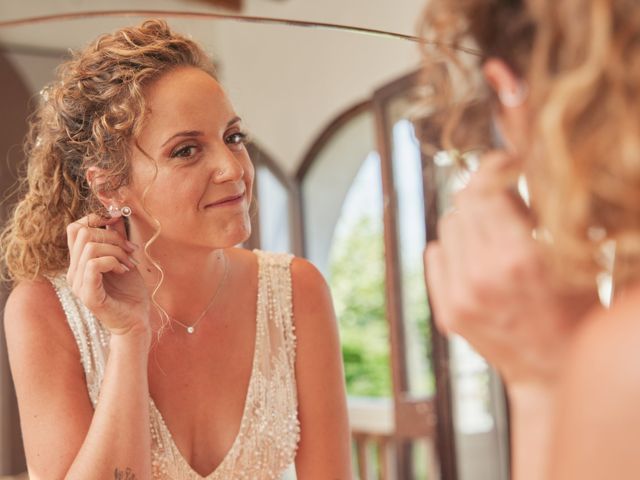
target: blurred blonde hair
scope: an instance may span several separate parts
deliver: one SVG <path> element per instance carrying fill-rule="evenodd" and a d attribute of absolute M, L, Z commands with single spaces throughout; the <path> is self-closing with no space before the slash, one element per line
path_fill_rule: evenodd
<path fill-rule="evenodd" d="M 171 69 L 182 66 L 192 66 L 203 70 L 215 77 L 213 62 L 194 41 L 173 32 L 163 20 L 148 20 L 138 26 L 125 28 L 100 37 L 59 67 L 57 79 L 41 92 L 41 101 L 29 120 L 29 129 L 25 142 L 26 171 L 19 188 L 21 196 L 0 236 L 4 277 L 13 282 L 57 273 L 67 269 L 69 260 L 65 226 L 90 213 L 107 214 L 84 176 L 88 168 L 95 165 L 106 171 L 109 177 L 105 188 L 115 190 L 129 181 L 131 141 L 140 133 L 147 113 L 144 94 L 145 85 Z M 159 229 L 145 247 L 147 255 L 149 244 L 159 235 Z"/>
<path fill-rule="evenodd" d="M 464 150 L 471 148 L 468 133 L 479 129 L 487 139 L 486 123 L 494 97 L 480 79 L 479 64 L 491 56 L 502 59 L 529 84 L 528 106 L 531 114 L 529 147 L 521 160 L 533 173 L 528 180 L 539 225 L 550 234 L 549 260 L 563 285 L 576 287 L 592 284 L 595 277 L 606 266 L 602 246 L 613 240 L 616 246 L 616 281 L 621 285 L 640 279 L 640 4 L 634 0 L 452 0 L 430 0 L 422 23 L 424 36 L 437 46 L 425 48 L 425 81 L 433 93 L 427 100 L 430 110 L 418 126 L 433 124 L 430 115 L 435 115 L 440 148 Z M 475 62 L 455 48 L 462 45 L 476 47 L 481 54 Z M 425 144 L 433 141 L 423 136 Z"/>

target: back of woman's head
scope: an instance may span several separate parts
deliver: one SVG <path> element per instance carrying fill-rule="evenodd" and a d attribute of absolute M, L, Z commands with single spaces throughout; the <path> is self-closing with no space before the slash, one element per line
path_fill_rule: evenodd
<path fill-rule="evenodd" d="M 89 167 L 95 166 L 105 170 L 107 181 L 100 187 L 115 190 L 129 181 L 131 143 L 140 131 L 147 113 L 144 94 L 145 86 L 168 70 L 182 66 L 197 67 L 215 76 L 213 63 L 196 43 L 172 31 L 163 20 L 149 20 L 136 27 L 125 28 L 99 38 L 60 67 L 57 79 L 43 90 L 40 103 L 29 121 L 29 132 L 25 141 L 26 170 L 20 191 L 23 197 L 17 204 L 2 234 L 1 241 L 6 277 L 14 281 L 63 271 L 69 262 L 65 226 L 91 212 L 106 213 L 94 194 L 93 186 L 88 184 L 85 175 Z"/>
<path fill-rule="evenodd" d="M 465 139 L 475 137 L 464 133 L 474 130 L 474 124 L 464 122 L 469 118 L 478 118 L 463 112 L 472 110 L 477 113 L 477 99 L 484 99 L 495 106 L 495 96 L 473 76 L 455 76 L 454 71 L 479 72 L 478 63 L 490 57 L 501 59 L 528 84 L 527 108 L 531 117 L 528 149 L 519 153 L 531 174 L 529 181 L 539 226 L 551 233 L 550 259 L 566 284 L 582 284 L 593 281 L 594 275 L 603 268 L 602 246 L 611 239 L 616 241 L 617 259 L 626 267 L 617 272 L 619 282 L 625 282 L 640 279 L 640 3 L 634 0 L 451 0 L 430 0 L 423 25 L 426 38 L 442 44 L 427 50 L 425 73 L 440 72 L 433 83 L 436 92 L 451 92 L 432 101 L 432 111 L 444 112 L 444 147 L 462 150 L 472 147 Z M 470 68 L 467 54 L 461 54 L 449 45 L 465 45 L 480 49 L 480 61 Z M 491 109 L 484 108 L 485 117 Z"/>

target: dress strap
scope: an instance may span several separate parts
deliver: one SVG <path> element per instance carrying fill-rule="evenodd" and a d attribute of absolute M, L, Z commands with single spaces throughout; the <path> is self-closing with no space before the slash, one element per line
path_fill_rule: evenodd
<path fill-rule="evenodd" d="M 60 302 L 68 324 L 75 338 L 86 379 L 88 391 L 94 407 L 97 402 L 100 387 L 104 374 L 108 350 L 110 334 L 100 323 L 92 313 L 72 292 L 63 274 L 59 274 L 48 278 L 55 290 Z"/>
<path fill-rule="evenodd" d="M 279 337 L 286 354 L 289 368 L 294 369 L 296 340 L 293 313 L 292 281 L 291 276 L 291 266 L 294 256 L 290 254 L 265 252 L 255 250 L 261 264 L 259 269 L 261 277 L 259 281 L 264 283 L 264 290 L 267 310 L 266 314 L 271 332 L 271 345 L 274 346 L 274 337 Z"/>

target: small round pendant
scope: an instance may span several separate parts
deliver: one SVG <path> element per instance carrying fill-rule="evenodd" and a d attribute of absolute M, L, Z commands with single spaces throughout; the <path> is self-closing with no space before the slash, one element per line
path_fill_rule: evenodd
<path fill-rule="evenodd" d="M 195 330 L 193 326 L 189 326 L 188 328 L 187 326 L 187 332 L 190 334 L 192 334 L 194 331 Z"/>

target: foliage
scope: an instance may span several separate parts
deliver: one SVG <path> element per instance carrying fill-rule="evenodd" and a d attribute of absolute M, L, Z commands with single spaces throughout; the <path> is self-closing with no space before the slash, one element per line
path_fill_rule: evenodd
<path fill-rule="evenodd" d="M 391 396 L 391 386 L 388 329 L 385 312 L 384 248 L 381 227 L 373 218 L 365 216 L 357 221 L 347 233 L 334 240 L 330 264 L 329 280 L 333 294 L 340 327 L 342 348 L 348 394 L 356 396 Z"/>

